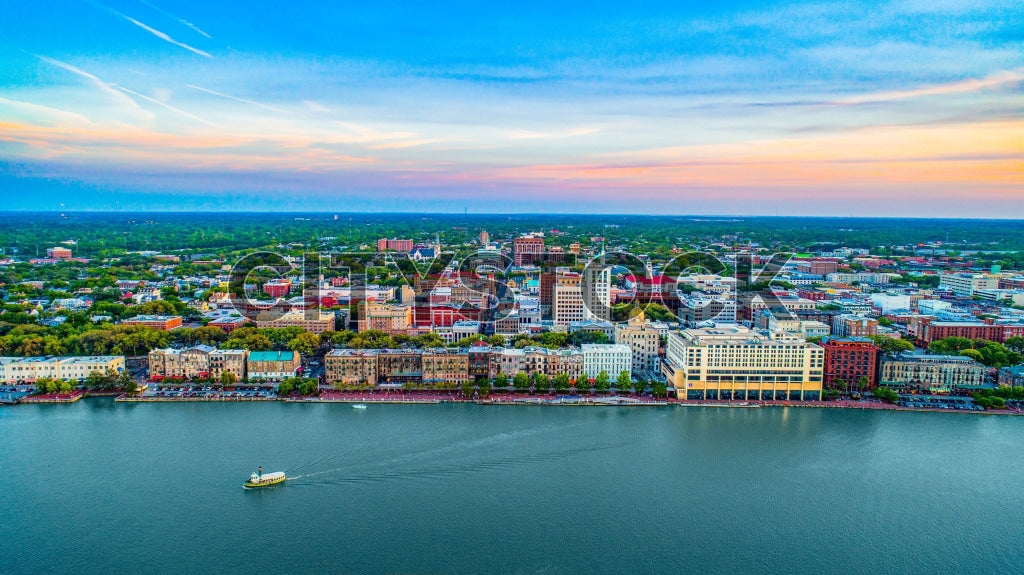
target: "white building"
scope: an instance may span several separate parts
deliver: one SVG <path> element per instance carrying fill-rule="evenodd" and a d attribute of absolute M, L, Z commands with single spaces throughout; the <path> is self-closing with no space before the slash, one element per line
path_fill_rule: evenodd
<path fill-rule="evenodd" d="M 873 307 L 880 309 L 882 314 L 887 314 L 897 310 L 910 310 L 910 296 L 897 294 L 872 294 L 870 296 Z"/>
<path fill-rule="evenodd" d="M 626 345 L 630 348 L 632 355 L 632 373 L 638 374 L 642 373 L 657 374 L 659 370 L 659 357 L 660 335 L 659 330 L 645 322 L 645 317 L 642 311 L 628 320 L 626 325 L 616 324 L 614 343 Z"/>
<path fill-rule="evenodd" d="M 72 356 L 70 357 L 0 357 L 0 381 L 9 384 L 24 382 L 33 382 L 38 379 L 45 378 L 75 382 L 82 382 L 93 372 L 105 373 L 109 370 L 119 374 L 125 370 L 125 356 Z"/>
<path fill-rule="evenodd" d="M 944 287 L 950 289 L 956 296 L 963 297 L 972 297 L 977 290 L 990 289 L 998 289 L 999 280 L 998 276 L 983 274 L 957 273 L 942 273 L 940 276 L 940 288 Z"/>
<path fill-rule="evenodd" d="M 917 306 L 919 313 L 927 315 L 935 315 L 940 312 L 949 310 L 953 307 L 951 303 L 935 299 L 923 299 L 918 301 Z"/>
<path fill-rule="evenodd" d="M 629 346 L 622 344 L 585 344 L 581 346 L 584 357 L 583 370 L 591 377 L 595 377 L 603 371 L 614 379 L 624 370 L 632 376 L 632 352 Z"/>

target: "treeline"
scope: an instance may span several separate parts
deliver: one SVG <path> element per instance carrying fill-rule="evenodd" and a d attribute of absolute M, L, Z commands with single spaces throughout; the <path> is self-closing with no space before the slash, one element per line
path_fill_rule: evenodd
<path fill-rule="evenodd" d="M 1010 337 L 1003 344 L 983 339 L 973 339 L 962 337 L 950 337 L 934 341 L 928 347 L 929 352 L 946 355 L 959 355 L 969 357 L 987 366 L 997 368 L 1013 366 L 1024 362 L 1024 337 Z"/>

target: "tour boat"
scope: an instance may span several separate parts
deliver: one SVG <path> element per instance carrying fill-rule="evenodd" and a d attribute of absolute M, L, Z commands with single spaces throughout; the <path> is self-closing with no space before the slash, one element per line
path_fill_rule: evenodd
<path fill-rule="evenodd" d="M 355 404 L 352 406 L 354 409 L 358 409 L 362 410 L 367 409 L 367 406 L 364 404 Z"/>
<path fill-rule="evenodd" d="M 251 475 L 248 481 L 244 483 L 244 488 L 260 488 L 276 485 L 286 481 L 286 476 L 284 472 L 275 472 L 264 474 L 262 471 L 262 467 L 259 467 L 259 471 Z"/>

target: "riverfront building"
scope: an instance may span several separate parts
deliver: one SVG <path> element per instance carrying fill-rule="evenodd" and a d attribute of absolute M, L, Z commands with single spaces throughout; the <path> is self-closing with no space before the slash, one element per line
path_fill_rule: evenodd
<path fill-rule="evenodd" d="M 584 357 L 583 370 L 591 377 L 595 377 L 603 372 L 614 379 L 624 370 L 632 376 L 632 353 L 629 346 L 622 344 L 585 344 L 580 347 Z"/>
<path fill-rule="evenodd" d="M 293 351 L 259 351 L 249 353 L 248 366 L 249 378 L 254 379 L 278 381 L 295 375 L 301 364 L 300 353 Z"/>
<path fill-rule="evenodd" d="M 640 310 L 636 315 L 630 318 L 625 326 L 620 325 L 616 327 L 614 339 L 615 343 L 626 345 L 631 349 L 632 363 L 631 369 L 633 375 L 647 374 L 652 376 L 658 373 L 660 336 L 658 330 L 651 326 L 645 325 L 645 314 Z"/>
<path fill-rule="evenodd" d="M 879 385 L 892 388 L 922 391 L 933 393 L 948 393 L 958 390 L 967 390 L 979 388 L 984 383 L 985 366 L 966 356 L 932 355 L 920 355 L 904 353 L 900 355 L 883 359 L 881 365 Z"/>
<path fill-rule="evenodd" d="M 208 378 L 218 380 L 224 372 L 232 372 L 237 382 L 245 379 L 247 371 L 246 364 L 248 354 L 247 350 L 223 350 L 204 345 L 200 345 L 184 349 L 158 349 L 150 351 L 148 358 L 150 378 L 155 381 L 167 379 L 204 379 Z"/>
<path fill-rule="evenodd" d="M 833 388 L 847 388 L 858 389 L 862 380 L 866 382 L 865 389 L 875 388 L 877 379 L 877 366 L 879 349 L 870 338 L 850 337 L 852 338 L 823 338 L 821 346 L 824 350 L 824 382 L 826 387 Z"/>
<path fill-rule="evenodd" d="M 686 330 L 669 334 L 663 373 L 682 399 L 805 400 L 820 400 L 823 381 L 824 352 L 819 346 L 802 341 L 782 341 L 768 339 L 747 328 L 736 325 L 724 325 L 714 328 Z"/>
<path fill-rule="evenodd" d="M 125 368 L 125 356 L 41 356 L 39 357 L 0 357 L 0 382 L 7 384 L 32 383 L 39 379 L 45 378 L 75 382 L 83 382 L 93 372 L 104 374 L 108 372 L 121 373 Z"/>

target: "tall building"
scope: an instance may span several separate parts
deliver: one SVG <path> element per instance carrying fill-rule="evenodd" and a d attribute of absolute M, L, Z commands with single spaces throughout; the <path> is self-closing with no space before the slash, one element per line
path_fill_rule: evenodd
<path fill-rule="evenodd" d="M 866 378 L 866 389 L 875 388 L 877 381 L 878 348 L 870 338 L 850 337 L 852 338 L 823 338 L 821 346 L 824 350 L 824 382 L 826 387 L 835 388 L 848 388 L 857 389 L 862 378 Z"/>
<path fill-rule="evenodd" d="M 872 335 L 876 335 L 878 331 L 878 323 L 877 319 L 851 314 L 847 314 L 837 316 L 833 318 L 832 329 L 832 334 L 838 337 L 866 337 Z"/>
<path fill-rule="evenodd" d="M 818 400 L 821 396 L 823 377 L 824 351 L 816 345 L 801 341 L 778 341 L 766 339 L 747 328 L 736 324 L 705 329 L 690 329 L 669 334 L 663 372 L 669 383 L 675 387 L 680 398 L 691 399 L 794 400 Z"/>
<path fill-rule="evenodd" d="M 585 319 L 596 318 L 607 321 L 611 320 L 611 267 L 600 267 L 593 265 L 587 267 L 584 272 L 582 285 L 585 308 Z"/>
<path fill-rule="evenodd" d="M 636 375 L 647 374 L 652 377 L 659 373 L 659 356 L 660 336 L 658 330 L 645 325 L 645 316 L 642 310 L 635 315 L 624 325 L 616 325 L 614 342 L 628 346 L 632 353 L 632 373 Z"/>
<path fill-rule="evenodd" d="M 381 303 L 366 300 L 359 302 L 357 308 L 357 332 L 363 332 L 369 330 L 379 330 L 393 335 L 406 334 L 413 324 L 413 307 L 409 306 Z"/>
<path fill-rule="evenodd" d="M 486 230 L 482 230 L 479 235 L 479 241 L 481 245 L 486 246 L 489 244 L 489 238 L 490 240 L 489 234 Z"/>
<path fill-rule="evenodd" d="M 977 290 L 986 289 L 995 289 L 999 287 L 999 277 L 985 274 L 957 273 L 939 273 L 940 281 L 940 288 L 947 288 L 951 290 L 955 296 L 971 298 Z"/>
<path fill-rule="evenodd" d="M 545 248 L 545 241 L 543 236 L 538 234 L 527 234 L 513 240 L 514 266 L 533 265 L 534 261 L 542 258 Z"/>
<path fill-rule="evenodd" d="M 583 297 L 582 284 L 582 277 L 576 273 L 563 273 L 556 278 L 552 291 L 552 319 L 555 325 L 567 326 L 573 322 L 580 322 L 587 318 L 586 306 Z"/>

